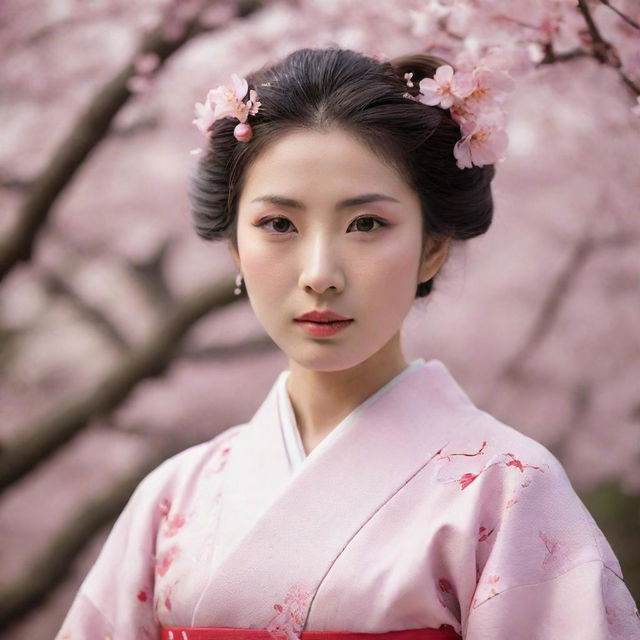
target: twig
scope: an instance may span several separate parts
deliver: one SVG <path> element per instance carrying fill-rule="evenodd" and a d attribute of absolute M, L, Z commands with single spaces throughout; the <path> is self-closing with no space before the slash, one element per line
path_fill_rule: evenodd
<path fill-rule="evenodd" d="M 592 54 L 601 63 L 620 68 L 622 63 L 614 47 L 603 38 L 594 20 L 588 5 L 587 0 L 578 0 L 578 7 L 584 18 L 591 37 L 592 45 Z"/>
<path fill-rule="evenodd" d="M 585 0 L 578 0 L 580 10 L 585 18 L 592 42 L 592 49 L 590 53 L 580 47 L 561 54 L 556 53 L 551 42 L 544 43 L 544 57 L 536 66 L 568 61 L 580 57 L 593 57 L 601 63 L 614 67 L 625 84 L 636 95 L 640 95 L 640 85 L 632 80 L 622 69 L 622 64 L 616 49 L 601 36 Z"/>
<path fill-rule="evenodd" d="M 565 62 L 582 57 L 591 57 L 591 54 L 584 49 L 578 48 L 573 49 L 560 54 L 555 52 L 551 43 L 549 42 L 544 44 L 543 48 L 544 52 L 544 57 L 536 65 L 536 67 L 547 65 L 559 62 Z"/>
<path fill-rule="evenodd" d="M 636 29 L 640 30 L 640 24 L 628 16 L 612 5 L 610 4 L 609 0 L 600 0 L 600 2 L 609 8 L 616 13 L 619 17 L 625 21 L 631 26 Z"/>

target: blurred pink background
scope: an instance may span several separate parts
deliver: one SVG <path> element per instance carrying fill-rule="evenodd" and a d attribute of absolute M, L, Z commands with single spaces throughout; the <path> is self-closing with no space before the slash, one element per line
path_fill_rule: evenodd
<path fill-rule="evenodd" d="M 633 111 L 640 82 L 640 31 L 600 2 L 588 2 L 603 38 L 615 46 L 622 68 L 594 59 L 583 16 L 571 4 L 543 2 L 532 16 L 520 0 L 510 5 L 511 20 L 504 19 L 504 3 L 487 2 L 479 17 L 468 7 L 485 4 L 459 1 L 454 15 L 451 2 L 211 2 L 6 0 L 0 9 L 3 62 L 0 72 L 0 248 L 5 256 L 18 237 L 15 230 L 39 209 L 44 224 L 32 225 L 33 250 L 7 270 L 0 285 L 0 469 L 6 478 L 0 505 L 0 626 L 12 640 L 53 636 L 133 487 L 146 472 L 170 455 L 249 419 L 288 360 L 265 336 L 246 299 L 233 296 L 234 266 L 225 246 L 202 242 L 191 229 L 186 188 L 202 137 L 192 124 L 194 104 L 233 73 L 244 74 L 295 49 L 335 44 L 386 57 L 426 50 L 451 59 L 460 48 L 486 43 L 520 46 L 539 59 L 550 40 L 559 59 L 520 76 L 507 104 L 509 149 L 494 181 L 495 217 L 488 234 L 457 247 L 437 279 L 433 296 L 416 304 L 404 327 L 405 356 L 442 359 L 478 406 L 548 447 L 557 457 L 614 548 L 636 601 L 640 598 L 640 248 L 639 114 Z M 640 22 L 639 4 L 619 1 L 619 9 Z M 515 20 L 540 26 L 534 34 Z M 585 55 L 560 55 L 583 47 Z"/>

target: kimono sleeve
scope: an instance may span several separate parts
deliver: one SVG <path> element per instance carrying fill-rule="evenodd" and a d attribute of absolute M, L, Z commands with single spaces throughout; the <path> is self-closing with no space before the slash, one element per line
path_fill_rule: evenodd
<path fill-rule="evenodd" d="M 582 640 L 640 640 L 640 622 L 633 599 L 621 578 L 601 561 L 595 560 L 577 566 L 557 577 L 546 581 L 516 586 L 499 593 L 481 604 L 470 616 L 465 640 L 477 640 L 489 638 L 493 640 L 565 640 L 573 637 Z"/>
<path fill-rule="evenodd" d="M 463 637 L 468 640 L 566 640 L 573 637 L 582 640 L 640 640 L 640 619 L 636 605 L 624 581 L 619 563 L 607 540 L 575 491 L 559 461 L 545 449 L 546 454 L 519 469 L 496 464 L 487 477 L 486 494 L 493 497 L 494 506 L 490 512 L 496 525 L 494 542 L 489 552 L 477 566 L 477 584 L 463 627 Z"/>
<path fill-rule="evenodd" d="M 174 456 L 163 462 L 140 482 L 113 526 L 95 562 L 81 585 L 57 635 L 54 640 L 78 640 L 92 638 L 127 640 L 157 640 L 160 636 L 160 627 L 154 612 L 154 582 L 156 533 L 161 514 L 158 505 L 167 482 L 167 472 L 178 456 Z"/>

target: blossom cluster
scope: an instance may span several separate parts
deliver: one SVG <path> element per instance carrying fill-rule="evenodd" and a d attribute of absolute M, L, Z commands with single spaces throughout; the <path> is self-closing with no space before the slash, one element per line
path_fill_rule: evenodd
<path fill-rule="evenodd" d="M 437 68 L 433 78 L 424 78 L 419 83 L 420 94 L 415 96 L 407 92 L 404 96 L 427 105 L 449 109 L 452 119 L 459 124 L 463 137 L 454 145 L 454 154 L 459 168 L 469 168 L 473 165 L 480 166 L 502 162 L 509 141 L 505 129 L 505 114 L 502 106 L 507 92 L 514 89 L 515 83 L 506 70 L 500 66 L 500 56 L 488 55 L 472 67 L 462 68 L 455 72 L 451 65 L 442 65 Z M 408 87 L 413 87 L 412 77 L 414 73 L 405 73 L 404 77 Z"/>

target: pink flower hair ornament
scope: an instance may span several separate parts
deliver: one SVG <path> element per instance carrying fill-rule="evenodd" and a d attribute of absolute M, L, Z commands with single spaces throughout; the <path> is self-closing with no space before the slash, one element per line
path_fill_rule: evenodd
<path fill-rule="evenodd" d="M 192 122 L 206 137 L 210 139 L 215 121 L 224 117 L 237 118 L 240 122 L 234 129 L 234 136 L 238 141 L 245 142 L 249 141 L 253 135 L 252 127 L 247 121 L 249 115 L 255 115 L 258 111 L 261 104 L 257 99 L 257 92 L 251 88 L 249 92 L 249 99 L 243 101 L 248 89 L 248 81 L 234 73 L 232 77 L 232 86 L 222 85 L 208 92 L 205 102 L 195 104 L 196 117 Z"/>
<path fill-rule="evenodd" d="M 492 164 L 503 161 L 509 138 L 504 130 L 504 113 L 501 108 L 506 92 L 514 89 L 514 82 L 505 70 L 493 67 L 481 60 L 477 66 L 469 71 L 454 71 L 450 65 L 442 65 L 437 68 L 433 78 L 423 78 L 419 84 L 419 94 L 415 96 L 406 91 L 403 97 L 429 105 L 449 110 L 452 119 L 459 124 L 462 137 L 454 146 L 454 155 L 459 169 Z M 209 140 L 215 121 L 225 117 L 237 118 L 240 122 L 234 129 L 234 137 L 240 142 L 247 142 L 254 136 L 251 126 L 247 121 L 249 115 L 256 115 L 261 105 L 255 90 L 250 90 L 248 99 L 243 101 L 248 89 L 248 81 L 234 73 L 232 77 L 233 86 L 221 85 L 208 92 L 205 103 L 195 103 L 196 117 L 192 122 Z M 408 87 L 414 87 L 412 80 L 413 72 L 403 74 Z M 193 149 L 192 154 L 200 153 L 203 149 Z"/>
<path fill-rule="evenodd" d="M 404 97 L 432 106 L 448 109 L 453 120 L 459 124 L 462 137 L 454 146 L 454 155 L 459 169 L 503 162 L 508 144 L 508 136 L 504 129 L 505 115 L 501 108 L 506 92 L 513 90 L 515 83 L 505 70 L 490 66 L 488 58 L 479 62 L 476 67 L 468 71 L 455 72 L 450 65 L 442 65 L 437 68 L 433 78 L 424 78 L 419 82 L 420 95 L 414 96 L 407 92 Z M 413 87 L 412 77 L 414 73 L 405 73 L 404 77 L 408 87 Z"/>

